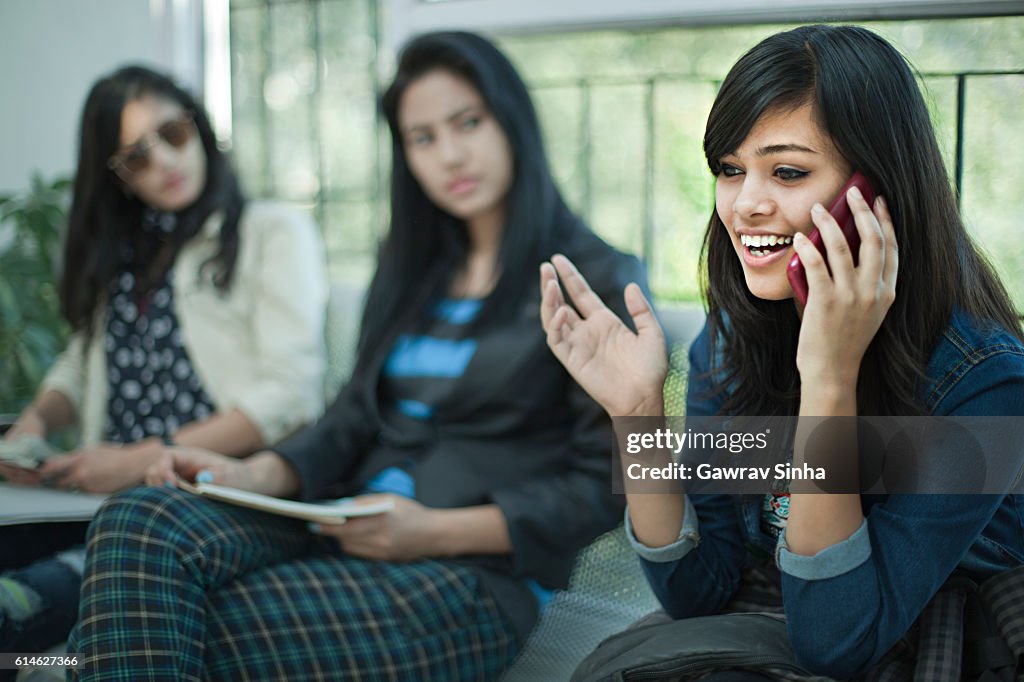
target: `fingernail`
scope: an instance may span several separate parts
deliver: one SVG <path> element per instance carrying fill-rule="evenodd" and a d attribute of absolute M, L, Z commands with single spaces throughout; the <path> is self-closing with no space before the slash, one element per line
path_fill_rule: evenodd
<path fill-rule="evenodd" d="M 863 196 L 861 192 L 858 187 L 852 186 L 848 191 L 848 196 L 858 199 L 863 200 Z"/>
<path fill-rule="evenodd" d="M 321 532 L 321 528 L 320 524 L 310 522 L 307 526 L 309 531 L 315 534 L 319 534 Z"/>
<path fill-rule="evenodd" d="M 202 470 L 198 472 L 195 479 L 197 483 L 212 483 L 214 480 L 214 475 L 211 471 L 207 470 Z"/>
<path fill-rule="evenodd" d="M 806 236 L 802 233 L 798 232 L 794 235 L 794 242 L 802 242 L 806 240 Z"/>
<path fill-rule="evenodd" d="M 823 205 L 819 203 L 815 203 L 812 207 L 812 211 L 816 213 L 821 213 L 825 211 Z"/>
<path fill-rule="evenodd" d="M 162 485 L 165 488 L 175 488 L 175 486 L 172 482 L 168 481 L 164 481 Z"/>
<path fill-rule="evenodd" d="M 887 204 L 884 198 L 880 195 L 876 198 L 876 202 L 881 209 L 886 210 L 887 210 Z"/>

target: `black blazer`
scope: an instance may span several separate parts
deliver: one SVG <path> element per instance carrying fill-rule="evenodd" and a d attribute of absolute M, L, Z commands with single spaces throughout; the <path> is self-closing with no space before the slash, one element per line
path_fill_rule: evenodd
<path fill-rule="evenodd" d="M 533 578 L 548 588 L 566 587 L 576 552 L 621 520 L 624 498 L 611 495 L 612 437 L 610 420 L 570 377 L 548 349 L 539 318 L 539 287 L 535 285 L 514 320 L 484 327 L 476 333 L 478 348 L 447 403 L 436 406 L 430 435 L 402 433 L 385 422 L 380 409 L 378 385 L 382 368 L 391 348 L 378 348 L 367 371 L 359 371 L 317 422 L 272 448 L 293 465 L 301 480 L 304 500 L 358 493 L 373 476 L 386 467 L 411 460 L 416 499 L 427 506 L 447 508 L 496 503 L 505 515 L 513 547 L 511 556 L 465 557 L 460 560 L 512 576 Z M 646 290 L 645 272 L 637 258 L 622 254 L 582 227 L 571 231 L 556 247 L 573 260 L 594 289 L 618 315 L 630 324 L 623 299 L 624 286 L 633 280 Z"/>

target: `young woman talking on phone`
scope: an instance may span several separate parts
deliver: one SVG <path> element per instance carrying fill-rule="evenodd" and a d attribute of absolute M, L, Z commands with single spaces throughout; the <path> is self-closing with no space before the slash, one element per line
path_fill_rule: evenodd
<path fill-rule="evenodd" d="M 704 239 L 708 322 L 690 349 L 687 415 L 855 416 L 860 415 L 1024 415 L 1024 349 L 1018 320 L 1005 291 L 964 228 L 922 96 L 905 59 L 879 35 L 854 26 L 809 26 L 770 36 L 743 56 L 724 80 L 709 117 L 703 142 L 708 164 L 716 179 L 716 203 Z M 905 634 L 955 568 L 980 580 L 1024 561 L 1024 498 L 1013 495 L 924 495 L 792 494 L 787 516 L 763 496 L 628 494 L 627 527 L 653 588 L 671 617 L 684 618 L 721 613 L 737 592 L 745 565 L 776 560 L 789 640 L 798 663 L 816 673 L 843 678 L 869 670 Z M 578 381 L 613 416 L 663 415 L 662 389 L 667 367 L 662 334 L 640 290 L 628 286 L 624 296 L 639 333 L 634 334 L 609 314 L 568 260 L 558 255 L 542 268 L 542 316 L 550 347 Z M 870 206 L 856 190 L 847 194 L 861 240 L 857 262 L 827 206 L 856 170 L 868 178 L 881 195 Z M 809 289 L 806 307 L 796 304 L 786 270 L 795 253 L 805 265 Z M 818 228 L 828 252 L 824 258 L 806 236 Z"/>

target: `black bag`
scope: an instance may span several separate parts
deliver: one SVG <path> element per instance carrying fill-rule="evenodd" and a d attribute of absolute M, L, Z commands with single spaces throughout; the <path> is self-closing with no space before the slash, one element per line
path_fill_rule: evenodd
<path fill-rule="evenodd" d="M 909 680 L 924 682 L 1024 682 L 1024 567 L 1019 567 L 990 578 L 980 587 L 966 577 L 952 577 L 929 603 L 909 633 L 862 678 L 865 682 L 893 682 Z M 784 616 L 776 613 L 732 613 L 674 621 L 661 611 L 644 618 L 625 631 L 606 639 L 579 665 L 572 678 L 572 682 L 624 682 L 632 680 L 657 680 L 663 682 L 694 681 L 709 673 L 733 669 L 755 671 L 779 680 L 824 681 L 830 678 L 814 675 L 796 663 L 789 643 Z"/>
<path fill-rule="evenodd" d="M 622 682 L 636 680 L 680 681 L 696 679 L 711 672 L 733 669 L 756 670 L 777 679 L 811 680 L 816 678 L 796 663 L 789 643 L 784 616 L 772 613 L 737 613 L 672 620 L 663 611 L 652 614 L 628 629 L 605 640 L 581 663 L 572 676 L 572 682 Z"/>

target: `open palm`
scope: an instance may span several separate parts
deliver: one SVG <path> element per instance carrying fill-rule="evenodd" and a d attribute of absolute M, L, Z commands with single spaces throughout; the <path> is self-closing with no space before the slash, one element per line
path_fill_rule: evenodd
<path fill-rule="evenodd" d="M 662 390 L 668 366 L 664 335 L 648 302 L 637 284 L 631 283 L 625 289 L 626 306 L 638 332 L 633 332 L 605 305 L 570 261 L 560 254 L 541 266 L 542 322 L 550 349 L 585 391 L 612 416 L 654 416 L 663 414 Z M 559 284 L 560 279 L 576 309 L 568 304 Z"/>

